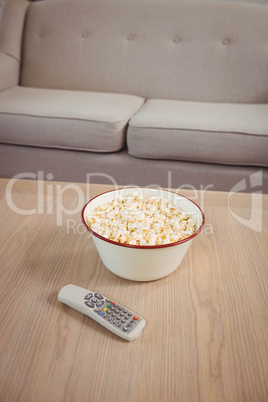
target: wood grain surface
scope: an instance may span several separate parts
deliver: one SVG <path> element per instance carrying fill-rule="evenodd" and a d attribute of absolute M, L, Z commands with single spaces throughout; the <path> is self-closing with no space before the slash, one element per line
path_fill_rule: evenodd
<path fill-rule="evenodd" d="M 157 281 L 140 283 L 123 279 L 113 274 L 102 264 L 92 240 L 81 224 L 80 207 L 88 198 L 112 188 L 108 186 L 42 182 L 21 180 L 12 182 L 0 179 L 0 292 L 1 296 L 0 327 L 0 401 L 11 402 L 21 401 L 30 402 L 72 402 L 77 401 L 112 402 L 235 401 L 268 401 L 268 228 L 268 195 L 233 194 L 210 192 L 205 193 L 182 191 L 203 208 L 206 218 L 206 225 L 202 233 L 196 237 L 179 268 L 166 278 Z M 132 342 L 122 340 L 92 320 L 58 302 L 57 295 L 62 286 L 72 283 L 104 294 L 129 307 L 146 319 L 147 324 L 142 335 Z"/>

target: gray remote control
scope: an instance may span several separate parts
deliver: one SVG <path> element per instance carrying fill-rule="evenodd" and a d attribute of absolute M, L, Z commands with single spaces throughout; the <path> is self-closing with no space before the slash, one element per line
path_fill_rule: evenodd
<path fill-rule="evenodd" d="M 92 291 L 70 284 L 63 287 L 58 294 L 58 300 L 72 308 L 90 317 L 109 330 L 120 337 L 126 340 L 131 341 L 137 338 L 143 330 L 145 326 L 145 320 L 129 309 L 99 293 Z"/>

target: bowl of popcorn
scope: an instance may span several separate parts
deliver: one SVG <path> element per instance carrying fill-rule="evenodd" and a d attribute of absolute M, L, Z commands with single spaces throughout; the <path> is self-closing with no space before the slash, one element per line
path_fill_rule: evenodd
<path fill-rule="evenodd" d="M 199 206 L 189 199 L 172 191 L 155 188 L 134 187 L 117 189 L 103 193 L 91 199 L 84 207 L 82 211 L 82 220 L 86 228 L 90 232 L 103 264 L 113 273 L 126 279 L 138 281 L 150 281 L 159 279 L 168 275 L 178 268 L 192 241 L 202 229 L 204 225 L 204 215 Z"/>

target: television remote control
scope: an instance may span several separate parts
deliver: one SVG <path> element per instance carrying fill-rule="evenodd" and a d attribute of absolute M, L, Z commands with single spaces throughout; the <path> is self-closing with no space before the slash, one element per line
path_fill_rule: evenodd
<path fill-rule="evenodd" d="M 120 337 L 126 340 L 131 341 L 137 338 L 143 330 L 145 326 L 145 320 L 132 311 L 120 304 L 96 292 L 92 291 L 70 284 L 63 287 L 58 294 L 58 300 L 72 308 L 90 317 L 109 330 Z"/>

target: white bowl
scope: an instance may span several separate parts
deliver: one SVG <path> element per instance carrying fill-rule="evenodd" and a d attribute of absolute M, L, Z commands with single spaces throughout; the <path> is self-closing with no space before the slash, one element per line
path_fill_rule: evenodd
<path fill-rule="evenodd" d="M 138 281 L 150 281 L 162 278 L 170 274 L 179 266 L 189 247 L 193 239 L 202 229 L 204 225 L 204 214 L 197 204 L 183 196 L 168 190 L 137 187 L 131 187 L 109 191 L 92 198 L 84 207 L 82 211 L 82 220 L 86 228 L 93 236 L 93 240 L 103 263 L 110 271 L 117 275 L 126 279 Z M 111 201 L 120 197 L 130 196 L 136 191 L 146 199 L 150 197 L 161 197 L 161 199 L 167 199 L 190 216 L 197 221 L 197 229 L 192 235 L 180 241 L 163 245 L 147 246 L 123 244 L 106 238 L 93 231 L 88 225 L 86 221 L 87 214 L 98 206 Z"/>

